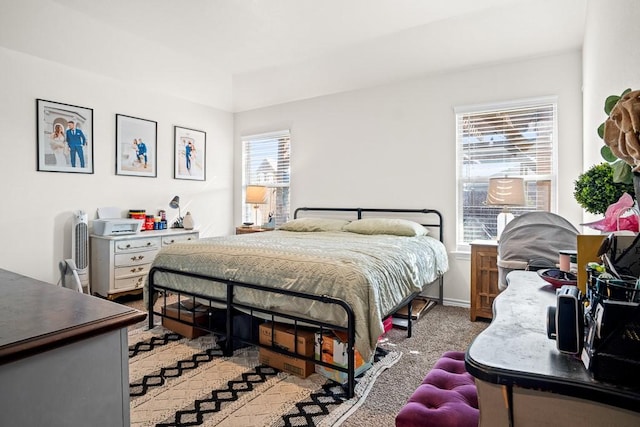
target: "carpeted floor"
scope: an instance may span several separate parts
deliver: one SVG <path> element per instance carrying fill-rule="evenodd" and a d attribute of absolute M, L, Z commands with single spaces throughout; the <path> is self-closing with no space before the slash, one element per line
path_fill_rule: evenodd
<path fill-rule="evenodd" d="M 414 324 L 413 338 L 406 338 L 406 331 L 399 329 L 392 329 L 381 342 L 380 347 L 387 350 L 403 353 L 398 362 L 380 374 L 364 402 L 342 425 L 351 427 L 388 426 L 395 426 L 395 416 L 406 402 L 408 398 L 437 360 L 445 351 L 454 350 L 464 351 L 479 332 L 488 326 L 488 321 L 469 322 L 469 309 L 459 307 L 443 306 L 436 306 Z M 145 311 L 141 299 L 127 298 L 116 301 Z"/>

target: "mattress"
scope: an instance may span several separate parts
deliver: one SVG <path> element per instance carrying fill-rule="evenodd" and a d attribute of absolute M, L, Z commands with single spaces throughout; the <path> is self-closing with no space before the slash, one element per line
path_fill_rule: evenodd
<path fill-rule="evenodd" d="M 223 279 L 319 295 L 327 295 L 344 300 L 351 306 L 355 314 L 356 349 L 367 359 L 373 354 L 378 338 L 383 332 L 382 318 L 409 296 L 423 290 L 424 286 L 434 281 L 448 269 L 448 260 L 445 247 L 440 241 L 429 236 L 404 237 L 388 235 L 365 235 L 347 232 L 296 232 L 276 230 L 268 232 L 209 238 L 174 244 L 161 250 L 154 260 L 153 266 L 200 274 L 213 278 Z M 347 317 L 343 309 L 320 302 L 306 300 L 296 297 L 236 287 L 234 294 L 235 301 L 303 318 L 325 321 L 347 326 Z M 162 272 L 156 274 L 154 283 L 181 291 L 203 294 L 212 297 L 224 299 L 226 294 L 224 284 Z"/>

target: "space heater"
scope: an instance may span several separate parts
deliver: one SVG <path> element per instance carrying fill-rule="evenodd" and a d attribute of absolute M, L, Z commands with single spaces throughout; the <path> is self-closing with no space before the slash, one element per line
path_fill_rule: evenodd
<path fill-rule="evenodd" d="M 71 242 L 72 240 L 72 260 L 75 265 L 75 269 L 83 291 L 86 289 L 86 293 L 90 294 L 89 271 L 89 241 L 88 216 L 85 212 L 80 210 L 75 212 L 73 220 Z"/>

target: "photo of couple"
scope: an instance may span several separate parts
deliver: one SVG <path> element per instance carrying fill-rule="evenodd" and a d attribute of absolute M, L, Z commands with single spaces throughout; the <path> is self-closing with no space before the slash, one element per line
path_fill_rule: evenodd
<path fill-rule="evenodd" d="M 93 110 L 91 109 L 37 99 L 38 120 L 38 171 L 93 173 L 92 120 Z"/>
<path fill-rule="evenodd" d="M 116 148 L 117 150 L 116 175 L 126 175 L 156 177 L 156 144 L 157 122 L 118 114 L 116 116 Z"/>
<path fill-rule="evenodd" d="M 201 131 L 175 126 L 175 161 L 174 170 L 176 179 L 205 180 L 205 159 L 206 133 Z"/>

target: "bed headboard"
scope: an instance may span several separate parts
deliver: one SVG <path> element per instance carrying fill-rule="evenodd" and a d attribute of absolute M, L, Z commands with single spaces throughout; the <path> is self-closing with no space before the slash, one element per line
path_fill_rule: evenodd
<path fill-rule="evenodd" d="M 432 209 L 396 209 L 374 208 L 335 208 L 313 207 L 299 207 L 294 212 L 294 219 L 298 218 L 298 215 L 303 212 L 323 212 L 331 214 L 350 213 L 349 217 L 353 219 L 361 219 L 365 216 L 371 216 L 409 219 L 419 223 L 425 227 L 436 229 L 441 242 L 443 242 L 443 220 L 442 215 L 438 210 Z"/>

